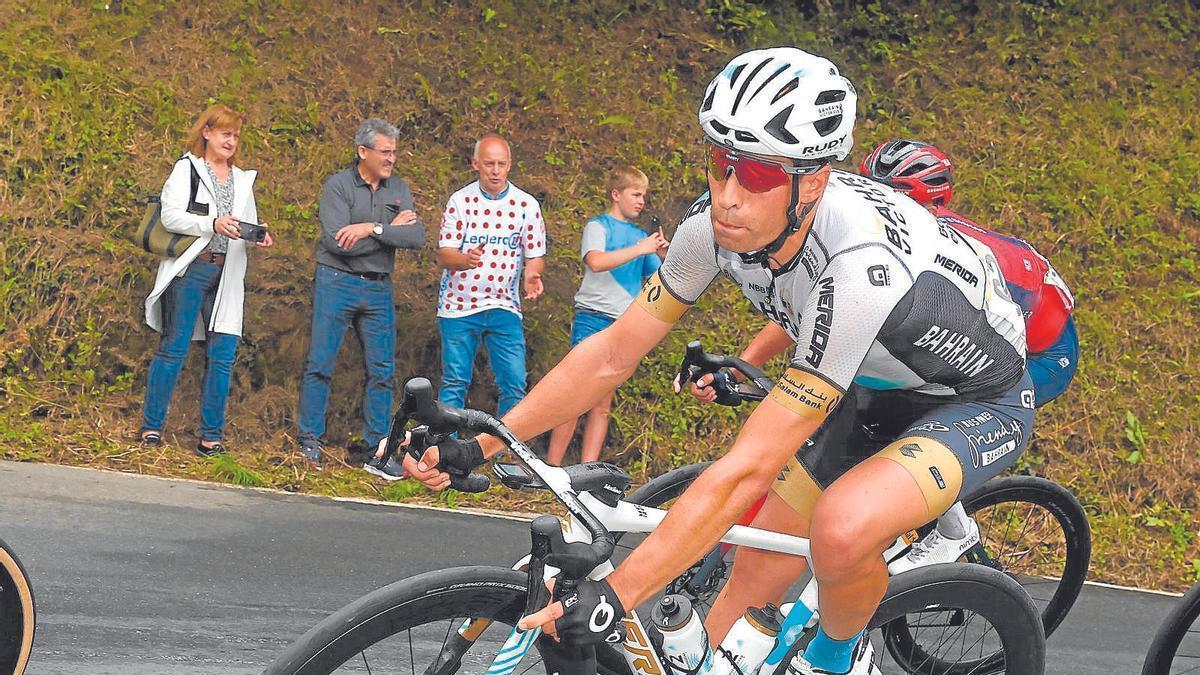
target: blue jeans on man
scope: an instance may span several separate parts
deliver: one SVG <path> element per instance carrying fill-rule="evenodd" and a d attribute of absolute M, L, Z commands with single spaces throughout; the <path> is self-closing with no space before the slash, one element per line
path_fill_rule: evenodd
<path fill-rule="evenodd" d="M 442 348 L 442 385 L 438 395 L 441 402 L 463 408 L 471 381 L 474 361 L 481 341 L 486 345 L 492 369 L 499 392 L 498 413 L 502 416 L 522 399 L 526 392 L 526 349 L 521 316 L 508 310 L 495 308 L 460 317 L 438 317 Z"/>
<path fill-rule="evenodd" d="M 163 295 L 162 306 L 162 327 L 159 345 L 150 365 L 146 397 L 143 410 L 142 430 L 162 431 L 170 401 L 189 348 L 197 319 L 203 320 L 206 327 L 210 324 L 215 299 L 223 267 L 206 261 L 196 260 L 190 264 L 182 276 L 174 279 Z M 222 441 L 226 407 L 233 363 L 235 359 L 239 339 L 236 335 L 206 331 L 206 365 L 201 404 L 201 424 L 199 435 L 203 441 Z"/>
<path fill-rule="evenodd" d="M 372 447 L 389 432 L 392 403 L 395 341 L 395 320 L 392 285 L 389 278 L 368 279 L 318 263 L 315 278 L 311 344 L 301 388 L 299 407 L 299 443 L 308 446 L 319 446 L 325 431 L 325 419 L 334 365 L 348 326 L 354 326 L 362 347 L 367 377 L 363 410 L 363 439 Z"/>

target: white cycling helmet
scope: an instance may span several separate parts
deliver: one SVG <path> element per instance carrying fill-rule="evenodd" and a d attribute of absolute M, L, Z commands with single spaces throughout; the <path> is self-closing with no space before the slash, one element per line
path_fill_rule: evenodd
<path fill-rule="evenodd" d="M 704 133 L 715 143 L 747 153 L 782 156 L 803 161 L 845 160 L 852 148 L 857 96 L 853 86 L 829 60 L 792 47 L 778 47 L 747 52 L 735 57 L 708 86 L 699 111 L 699 120 Z"/>

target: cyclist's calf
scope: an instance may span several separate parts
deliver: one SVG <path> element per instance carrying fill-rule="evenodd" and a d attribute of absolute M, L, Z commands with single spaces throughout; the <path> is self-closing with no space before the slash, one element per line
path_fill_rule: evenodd
<path fill-rule="evenodd" d="M 863 461 L 834 482 L 815 502 L 810 526 L 811 560 L 820 590 L 822 624 L 831 636 L 840 639 L 848 638 L 866 625 L 887 588 L 887 570 L 881 553 L 899 534 L 928 522 L 927 510 L 929 506 L 921 488 L 906 469 L 890 459 L 876 456 Z"/>

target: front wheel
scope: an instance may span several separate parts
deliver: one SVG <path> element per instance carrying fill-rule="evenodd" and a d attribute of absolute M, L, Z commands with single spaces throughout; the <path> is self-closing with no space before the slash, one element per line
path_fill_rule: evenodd
<path fill-rule="evenodd" d="M 413 674 L 446 675 L 453 673 L 545 673 L 540 642 L 530 644 L 533 633 L 526 634 L 530 639 L 508 641 L 525 607 L 526 573 L 498 567 L 464 567 L 425 573 L 381 588 L 340 609 L 299 638 L 264 672 L 268 675 L 325 675 L 331 673 Z M 624 675 L 628 672 L 618 652 L 604 645 L 597 650 L 600 674 Z"/>
<path fill-rule="evenodd" d="M 21 675 L 25 671 L 32 648 L 36 622 L 36 612 L 32 588 L 24 568 L 18 558 L 4 542 L 0 539 L 0 675 Z"/>

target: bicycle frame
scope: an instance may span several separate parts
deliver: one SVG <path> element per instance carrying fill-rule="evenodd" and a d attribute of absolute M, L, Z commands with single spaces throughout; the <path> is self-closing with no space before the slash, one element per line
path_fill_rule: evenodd
<path fill-rule="evenodd" d="M 610 507 L 588 493 L 575 493 L 565 469 L 548 465 L 510 432 L 505 438 L 510 449 L 530 472 L 543 481 L 570 512 L 563 527 L 564 539 L 569 542 L 591 543 L 596 523 L 610 531 L 633 533 L 650 533 L 662 523 L 668 511 L 621 501 Z M 621 650 L 631 672 L 637 675 L 663 675 L 668 672 L 651 643 L 645 626 L 636 609 L 631 609 L 623 621 L 627 633 Z M 725 543 L 799 556 L 809 557 L 809 539 L 735 524 L 719 541 Z M 487 675 L 511 675 L 540 634 L 540 628 L 523 633 L 514 627 L 487 671 Z M 490 625 L 490 620 L 470 619 L 457 632 L 465 639 L 473 641 Z M 605 560 L 588 575 L 591 579 L 603 578 L 614 570 L 611 560 Z M 530 560 L 527 555 L 513 567 L 522 570 Z M 545 574 L 547 579 L 557 574 L 557 569 L 547 566 Z"/>

